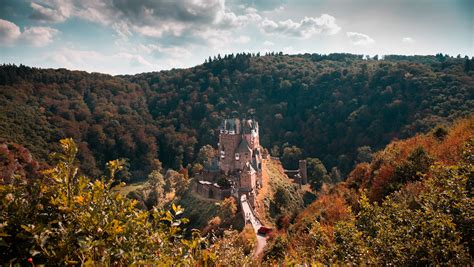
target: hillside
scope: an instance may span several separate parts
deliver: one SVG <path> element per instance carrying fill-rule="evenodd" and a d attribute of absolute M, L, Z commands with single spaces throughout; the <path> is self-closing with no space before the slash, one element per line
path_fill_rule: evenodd
<path fill-rule="evenodd" d="M 406 140 L 394 141 L 377 153 L 371 163 L 361 163 L 354 168 L 346 181 L 332 186 L 326 186 L 319 192 L 317 200 L 300 213 L 291 223 L 274 235 L 265 256 L 267 262 L 291 264 L 302 263 L 373 265 L 428 265 L 432 264 L 465 265 L 472 263 L 474 247 L 472 242 L 474 219 L 473 193 L 474 117 L 456 122 L 450 129 L 437 128 L 426 134 L 420 134 Z"/>
<path fill-rule="evenodd" d="M 72 137 L 78 143 L 81 168 L 86 174 L 99 175 L 107 160 L 128 157 L 132 179 L 144 179 L 156 166 L 158 158 L 165 167 L 179 169 L 193 163 L 200 146 L 216 143 L 215 131 L 221 118 L 239 114 L 255 117 L 262 124 L 261 143 L 276 155 L 281 154 L 284 147 L 294 145 L 302 149 L 303 157 L 319 157 L 328 169 L 338 167 L 345 175 L 353 168 L 359 146 L 369 146 L 376 151 L 394 139 L 409 137 L 420 131 L 426 131 L 435 125 L 465 116 L 474 110 L 474 77 L 465 65 L 474 62 L 442 55 L 432 56 L 386 56 L 383 60 L 365 59 L 361 56 L 345 54 L 320 55 L 316 54 L 251 56 L 247 54 L 225 56 L 192 68 L 139 74 L 131 76 L 113 76 L 60 69 L 38 69 L 21 66 L 4 65 L 0 67 L 0 139 L 25 145 L 37 158 L 46 159 L 51 146 L 63 137 Z"/>

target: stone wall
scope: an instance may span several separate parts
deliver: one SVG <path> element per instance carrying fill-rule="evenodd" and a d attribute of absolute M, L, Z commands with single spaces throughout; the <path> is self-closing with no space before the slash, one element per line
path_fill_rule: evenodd
<path fill-rule="evenodd" d="M 214 183 L 206 181 L 197 181 L 195 184 L 195 192 L 204 197 L 213 199 L 222 200 L 226 198 L 231 196 L 231 189 L 224 189 L 222 188 L 218 185 Z"/>

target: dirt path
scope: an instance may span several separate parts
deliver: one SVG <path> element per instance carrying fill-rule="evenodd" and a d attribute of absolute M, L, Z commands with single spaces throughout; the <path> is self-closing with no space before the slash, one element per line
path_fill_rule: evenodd
<path fill-rule="evenodd" d="M 261 236 L 257 234 L 256 233 L 257 241 L 257 245 L 255 249 L 254 256 L 256 258 L 258 258 L 263 252 L 267 242 L 266 237 Z"/>
<path fill-rule="evenodd" d="M 240 200 L 241 204 L 242 212 L 247 215 L 246 216 L 246 222 L 250 222 L 255 233 L 257 239 L 257 243 L 254 254 L 254 257 L 258 257 L 263 251 L 263 250 L 266 245 L 266 238 L 258 234 L 258 230 L 262 225 L 259 220 L 255 215 L 254 212 L 249 204 L 245 195 L 242 195 Z"/>

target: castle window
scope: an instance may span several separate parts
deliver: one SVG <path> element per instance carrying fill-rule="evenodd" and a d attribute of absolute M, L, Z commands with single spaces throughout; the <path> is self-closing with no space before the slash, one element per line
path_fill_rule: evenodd
<path fill-rule="evenodd" d="M 235 160 L 237 160 L 237 162 L 240 158 L 240 154 L 239 153 L 235 153 Z"/>
<path fill-rule="evenodd" d="M 233 134 L 231 135 L 235 134 L 235 131 L 234 130 L 230 130 L 229 133 L 229 134 Z"/>
<path fill-rule="evenodd" d="M 222 150 L 221 153 L 221 158 L 224 159 L 225 157 L 225 151 Z"/>

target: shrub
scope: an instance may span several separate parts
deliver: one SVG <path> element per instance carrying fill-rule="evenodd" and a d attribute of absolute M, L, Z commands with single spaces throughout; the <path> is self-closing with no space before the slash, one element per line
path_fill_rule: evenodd
<path fill-rule="evenodd" d="M 43 172 L 44 177 L 24 182 L 4 184 L 0 185 L 0 247 L 0 262 L 4 264 L 15 262 L 26 264 L 26 260 L 31 257 L 35 263 L 70 265 L 86 264 L 115 265 L 141 264 L 157 262 L 167 265 L 183 264 L 190 265 L 208 262 L 210 258 L 210 252 L 201 248 L 206 241 L 200 237 L 198 232 L 192 231 L 190 239 L 185 239 L 186 231 L 182 227 L 188 220 L 180 217 L 184 209 L 173 204 L 170 211 L 154 209 L 150 211 L 138 210 L 135 206 L 137 201 L 126 198 L 111 190 L 115 174 L 123 168 L 122 162 L 118 160 L 108 162 L 110 177 L 104 176 L 94 180 L 78 174 L 75 159 L 77 148 L 72 139 L 64 139 L 60 142 L 63 152 L 53 155 L 58 161 L 54 167 Z"/>

